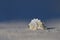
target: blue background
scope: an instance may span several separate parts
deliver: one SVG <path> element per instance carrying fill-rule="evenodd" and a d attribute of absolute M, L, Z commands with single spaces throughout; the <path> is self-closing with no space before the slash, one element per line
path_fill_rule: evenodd
<path fill-rule="evenodd" d="M 58 0 L 0 0 L 0 21 L 4 21 L 17 20 L 29 20 L 33 18 L 38 18 L 42 20 L 54 19 L 55 18 L 60 18 L 60 1 Z"/>

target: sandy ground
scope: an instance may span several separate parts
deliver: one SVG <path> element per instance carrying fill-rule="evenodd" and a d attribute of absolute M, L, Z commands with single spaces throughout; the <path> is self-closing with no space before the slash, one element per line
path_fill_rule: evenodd
<path fill-rule="evenodd" d="M 54 29 L 46 30 L 40 30 L 36 31 L 38 30 L 35 31 L 29 30 L 27 26 L 29 24 L 26 22 L 13 22 L 9 23 L 11 22 L 0 23 L 0 40 L 60 40 L 60 22 L 58 21 L 59 22 L 50 21 L 48 22 L 46 22 L 46 26 L 49 27 L 56 27 Z"/>

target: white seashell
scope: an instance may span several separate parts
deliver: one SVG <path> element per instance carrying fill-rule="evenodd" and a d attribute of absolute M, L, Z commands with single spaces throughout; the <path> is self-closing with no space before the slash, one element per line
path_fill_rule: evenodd
<path fill-rule="evenodd" d="M 40 21 L 42 20 L 35 19 L 31 20 L 31 22 L 29 24 L 29 29 L 31 30 L 35 30 L 39 29 L 44 30 L 44 26 L 42 22 Z"/>

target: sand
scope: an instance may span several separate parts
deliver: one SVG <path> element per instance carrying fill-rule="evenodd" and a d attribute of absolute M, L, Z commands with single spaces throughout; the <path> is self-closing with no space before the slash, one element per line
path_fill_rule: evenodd
<path fill-rule="evenodd" d="M 30 30 L 29 29 L 27 25 L 28 25 L 28 22 L 6 22 L 0 23 L 0 40 L 60 40 L 60 22 L 58 22 L 60 21 L 56 22 L 48 21 L 50 22 L 46 22 L 46 26 L 49 27 L 54 27 L 54 29 L 46 30 L 38 30 L 34 31 Z"/>

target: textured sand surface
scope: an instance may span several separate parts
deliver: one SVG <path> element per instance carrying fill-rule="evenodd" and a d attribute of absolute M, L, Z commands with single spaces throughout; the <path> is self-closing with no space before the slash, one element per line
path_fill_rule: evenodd
<path fill-rule="evenodd" d="M 60 40 L 60 22 L 54 22 L 56 23 L 52 22 L 54 23 L 50 22 L 50 23 L 48 22 L 47 21 L 46 26 L 51 27 L 55 27 L 55 29 L 50 29 L 49 31 L 45 30 L 37 30 L 39 31 L 35 30 L 37 31 L 32 31 L 27 28 L 27 24 L 29 23 L 23 22 L 14 22 L 16 23 L 12 22 L 14 23 L 0 23 L 0 40 Z"/>

